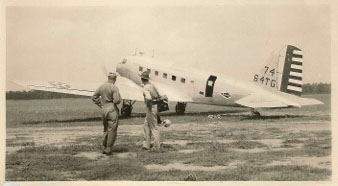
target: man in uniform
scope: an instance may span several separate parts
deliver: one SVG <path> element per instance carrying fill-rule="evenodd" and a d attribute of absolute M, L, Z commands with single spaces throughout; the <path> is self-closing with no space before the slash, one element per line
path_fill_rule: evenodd
<path fill-rule="evenodd" d="M 108 81 L 106 82 L 98 88 L 92 97 L 93 102 L 99 106 L 102 110 L 102 117 L 104 129 L 103 139 L 102 140 L 102 144 L 104 149 L 102 153 L 108 155 L 112 154 L 112 149 L 117 135 L 117 131 L 119 120 L 118 115 L 119 117 L 119 111 L 117 106 L 121 101 L 121 100 L 118 88 L 114 85 L 117 77 L 116 73 L 109 73 L 108 77 Z"/>
<path fill-rule="evenodd" d="M 143 147 L 141 147 L 145 150 L 149 150 L 150 149 L 151 137 L 153 134 L 154 138 L 154 148 L 159 150 L 160 146 L 160 132 L 157 123 L 158 115 L 157 106 L 154 101 L 155 100 L 159 98 L 160 98 L 160 96 L 155 86 L 149 82 L 149 72 L 146 71 L 141 74 L 141 79 L 144 85 L 143 92 L 146 107 L 147 113 L 146 111 L 146 116 L 144 124 L 144 132 Z"/>

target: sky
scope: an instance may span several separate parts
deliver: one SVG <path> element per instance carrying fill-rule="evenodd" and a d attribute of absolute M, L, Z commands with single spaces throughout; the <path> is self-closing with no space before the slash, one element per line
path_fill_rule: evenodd
<path fill-rule="evenodd" d="M 260 71 L 264 66 L 269 55 L 273 50 L 277 50 L 288 44 L 292 44 L 303 50 L 304 57 L 303 72 L 303 83 L 331 82 L 330 46 L 331 42 L 330 29 L 330 9 L 328 5 L 301 4 L 287 5 L 257 4 L 245 5 L 241 4 L 232 5 L 176 6 L 104 6 L 30 7 L 6 7 L 6 66 L 7 90 L 22 90 L 7 80 L 50 80 L 67 82 L 92 81 L 106 81 L 105 75 L 102 71 L 102 64 L 106 65 L 110 71 L 114 71 L 116 63 L 121 62 L 124 56 L 134 54 L 135 48 L 151 56 L 154 49 L 155 59 L 162 61 L 170 62 L 175 67 L 187 69 L 193 68 L 232 76 L 244 81 L 250 81 L 255 73 Z"/>

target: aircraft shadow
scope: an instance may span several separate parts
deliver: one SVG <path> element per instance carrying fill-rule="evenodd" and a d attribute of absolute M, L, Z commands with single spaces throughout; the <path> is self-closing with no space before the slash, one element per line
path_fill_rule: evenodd
<path fill-rule="evenodd" d="M 228 114 L 243 113 L 248 111 L 238 110 L 234 110 L 232 111 L 215 111 L 197 112 L 189 112 L 181 115 L 174 112 L 168 112 L 160 113 L 160 116 L 177 116 L 181 117 L 188 116 L 201 116 L 218 115 L 222 115 L 226 114 L 228 117 Z M 127 118 L 123 118 L 121 119 L 136 118 L 141 117 L 145 117 L 146 114 L 144 113 L 131 113 L 133 114 L 129 117 Z M 237 114 L 236 116 L 238 116 Z"/>
<path fill-rule="evenodd" d="M 100 117 L 87 117 L 89 118 L 85 118 L 65 119 L 56 119 L 37 121 L 33 121 L 23 122 L 23 124 L 30 124 L 35 125 L 33 124 L 52 123 L 69 123 L 82 122 L 86 122 L 101 121 L 102 118 Z M 183 115 L 179 115 L 174 112 L 168 112 L 162 113 L 159 115 L 164 116 L 178 116 L 182 117 L 187 116 L 203 116 L 214 115 L 225 114 L 238 113 L 247 112 L 245 111 L 215 111 L 213 112 L 209 111 L 207 112 L 196 112 L 186 113 Z M 130 117 L 126 118 L 124 118 L 120 116 L 120 119 L 123 120 L 133 118 L 142 118 L 146 116 L 146 114 L 144 113 L 132 113 L 132 115 Z"/>
<path fill-rule="evenodd" d="M 23 122 L 23 124 L 34 124 L 51 123 L 65 123 L 82 122 L 86 122 L 97 121 L 101 121 L 101 117 L 92 117 L 88 118 L 83 118 L 79 119 L 81 118 L 75 119 L 68 119 L 62 120 L 56 119 L 41 121 L 35 121 Z"/>
<path fill-rule="evenodd" d="M 307 116 L 297 115 L 275 115 L 263 116 L 265 115 L 258 116 L 246 115 L 242 115 L 243 118 L 239 119 L 242 121 L 243 120 L 263 120 L 280 119 L 297 118 L 303 118 Z"/>
<path fill-rule="evenodd" d="M 235 111 L 218 111 L 196 112 L 186 113 L 183 115 L 179 115 L 174 112 L 170 112 L 162 113 L 159 115 L 164 117 L 169 116 L 175 116 L 179 117 L 190 116 L 206 116 L 204 117 L 213 116 L 221 116 L 221 118 L 232 117 L 239 117 L 240 121 L 245 120 L 267 120 L 276 119 L 297 118 L 301 118 L 306 117 L 308 116 L 294 115 L 281 115 L 257 116 L 252 116 L 250 113 L 246 114 L 238 114 L 240 113 L 244 113 L 249 111 L 237 110 L 233 110 Z M 23 122 L 23 124 L 30 124 L 35 125 L 33 124 L 52 123 L 69 123 L 82 122 L 86 122 L 101 121 L 101 117 L 90 117 L 88 118 L 64 119 L 65 120 L 56 119 L 41 121 L 35 121 Z M 125 118 L 121 117 L 121 120 L 131 119 L 132 118 L 141 118 L 145 117 L 145 113 L 132 113 L 131 117 Z"/>

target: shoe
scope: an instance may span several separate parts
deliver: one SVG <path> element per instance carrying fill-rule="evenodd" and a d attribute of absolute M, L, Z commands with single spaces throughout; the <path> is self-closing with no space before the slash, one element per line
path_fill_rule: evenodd
<path fill-rule="evenodd" d="M 109 152 L 105 151 L 104 150 L 104 154 L 108 156 L 112 155 L 112 151 Z"/>
<path fill-rule="evenodd" d="M 143 147 L 142 148 L 143 151 L 148 151 L 150 149 Z"/>

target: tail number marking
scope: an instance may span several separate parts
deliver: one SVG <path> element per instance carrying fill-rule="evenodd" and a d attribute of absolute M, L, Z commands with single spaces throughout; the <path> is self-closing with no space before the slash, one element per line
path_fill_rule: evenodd
<path fill-rule="evenodd" d="M 270 67 L 266 66 L 264 68 L 265 68 L 265 71 L 264 74 L 267 74 L 269 72 L 271 74 L 271 76 L 274 76 L 275 75 L 275 69 L 274 68 L 273 69 L 270 69 Z M 270 70 L 269 69 L 270 69 Z"/>
<path fill-rule="evenodd" d="M 276 80 L 272 79 L 268 77 L 262 76 L 260 77 L 259 75 L 255 74 L 254 77 L 253 81 L 256 82 L 261 82 L 261 84 L 263 84 L 267 86 L 274 87 L 276 86 Z"/>

